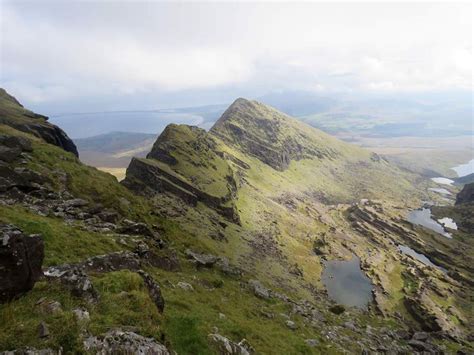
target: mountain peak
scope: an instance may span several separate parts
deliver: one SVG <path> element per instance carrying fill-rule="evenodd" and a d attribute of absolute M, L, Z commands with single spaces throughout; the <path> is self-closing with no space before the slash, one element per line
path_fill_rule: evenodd
<path fill-rule="evenodd" d="M 322 158 L 333 155 L 331 147 L 334 139 L 315 129 L 271 107 L 257 101 L 251 101 L 240 97 L 228 108 L 210 130 L 210 134 L 216 136 L 227 144 L 235 147 L 247 154 L 254 156 L 275 169 L 281 171 L 286 169 L 291 161 L 317 156 Z"/>

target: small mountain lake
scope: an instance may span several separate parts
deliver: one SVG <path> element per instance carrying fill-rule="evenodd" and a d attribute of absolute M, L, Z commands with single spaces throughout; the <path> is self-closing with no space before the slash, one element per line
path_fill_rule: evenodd
<path fill-rule="evenodd" d="M 327 290 L 329 297 L 335 301 L 345 306 L 366 309 L 369 303 L 372 299 L 372 292 L 373 286 L 370 279 L 364 274 L 360 267 L 360 259 L 354 256 L 352 260 L 346 261 L 335 260 L 326 262 L 322 276 L 322 280 Z"/>
<path fill-rule="evenodd" d="M 451 193 L 447 190 L 443 188 L 428 188 L 428 190 L 434 192 L 444 195 L 451 195 Z"/>
<path fill-rule="evenodd" d="M 443 271 L 443 272 L 447 272 L 447 270 L 441 267 L 436 265 L 429 260 L 425 255 L 417 252 L 411 248 L 403 245 L 399 245 L 398 248 L 402 253 L 410 256 L 416 259 L 424 264 L 428 266 L 431 266 L 439 269 Z"/>
<path fill-rule="evenodd" d="M 434 177 L 436 178 L 431 178 L 432 181 L 438 184 L 447 185 L 451 185 L 455 182 L 452 180 L 447 178 L 441 177 Z"/>
<path fill-rule="evenodd" d="M 451 234 L 446 232 L 442 225 L 436 221 L 432 219 L 431 210 L 428 208 L 423 208 L 420 210 L 416 210 L 410 211 L 408 215 L 407 220 L 413 224 L 420 225 L 431 230 L 440 234 L 448 238 L 452 238 Z"/>

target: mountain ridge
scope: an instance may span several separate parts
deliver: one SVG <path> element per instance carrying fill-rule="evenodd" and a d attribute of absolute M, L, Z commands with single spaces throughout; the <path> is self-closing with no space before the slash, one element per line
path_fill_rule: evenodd
<path fill-rule="evenodd" d="M 43 139 L 47 142 L 58 146 L 65 150 L 70 152 L 77 156 L 78 156 L 78 152 L 74 143 L 67 135 L 64 131 L 57 126 L 48 122 L 48 117 L 34 113 L 24 108 L 14 97 L 7 93 L 5 89 L 0 89 L 0 124 L 5 124 L 27 133 L 31 133 Z"/>
<path fill-rule="evenodd" d="M 122 185 L 112 176 L 84 164 L 73 154 L 33 134 L 15 129 L 13 125 L 0 124 L 0 268 L 0 293 L 10 299 L 0 305 L 0 351 L 50 353 L 138 352 L 143 346 L 168 354 L 208 354 L 251 353 L 304 354 L 363 352 L 373 349 L 409 353 L 416 351 L 471 351 L 469 323 L 472 318 L 472 239 L 464 224 L 452 232 L 452 239 L 406 221 L 406 214 L 427 199 L 433 182 L 415 174 L 403 172 L 372 153 L 314 132 L 309 127 L 285 120 L 279 126 L 291 129 L 275 133 L 276 141 L 259 141 L 275 150 L 291 147 L 285 138 L 314 140 L 312 149 L 332 149 L 335 156 L 293 156 L 280 171 L 263 160 L 264 156 L 229 138 L 186 125 L 171 125 L 156 141 L 148 158 L 134 158 Z M 355 308 L 329 297 L 323 275 L 328 262 L 340 263 L 356 258 L 358 270 L 370 279 L 371 289 L 365 308 Z M 44 246 L 44 254 L 25 263 L 30 243 L 15 243 L 27 239 Z M 402 245 L 428 257 L 432 266 L 400 251 Z M 456 223 L 461 212 L 466 221 L 473 220 L 461 204 L 454 209 L 448 206 Z M 437 219 L 446 217 L 447 212 L 431 208 Z M 240 115 L 233 115 L 234 122 L 239 123 Z M 458 186 L 448 187 L 454 194 Z M 350 295 L 355 289 L 341 291 Z M 14 277 L 21 271 L 23 278 Z M 253 139 L 252 132 L 244 133 Z"/>

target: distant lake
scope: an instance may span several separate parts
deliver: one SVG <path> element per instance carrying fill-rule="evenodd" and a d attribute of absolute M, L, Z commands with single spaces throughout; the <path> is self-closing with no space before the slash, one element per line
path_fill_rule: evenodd
<path fill-rule="evenodd" d="M 433 263 L 423 254 L 417 252 L 411 248 L 403 245 L 399 245 L 398 248 L 403 254 L 409 255 L 414 258 L 426 265 L 434 267 L 446 272 L 447 270 Z"/>
<path fill-rule="evenodd" d="M 166 112 L 162 111 L 143 111 L 88 113 L 72 114 L 50 117 L 50 121 L 65 130 L 67 134 L 75 139 L 80 138 L 84 138 L 117 131 L 159 134 L 168 124 L 172 123 L 194 125 L 198 126 L 204 122 L 203 117 L 197 114 L 187 113 Z"/>
<path fill-rule="evenodd" d="M 436 232 L 448 238 L 452 238 L 451 234 L 446 232 L 441 224 L 431 218 L 431 210 L 428 208 L 422 208 L 424 209 L 410 211 L 408 215 L 407 220 L 413 224 L 420 225 L 431 230 Z"/>
<path fill-rule="evenodd" d="M 351 307 L 357 307 L 365 310 L 372 299 L 372 291 L 373 287 L 371 281 L 363 272 L 360 267 L 360 262 L 359 258 L 355 257 L 351 260 L 347 261 L 327 261 L 322 276 L 322 280 L 326 288 L 330 298 L 343 305 Z"/>
<path fill-rule="evenodd" d="M 459 165 L 457 166 L 452 168 L 458 175 L 458 177 L 461 177 L 474 173 L 474 159 L 473 159 L 468 162 L 469 163 Z"/>
<path fill-rule="evenodd" d="M 438 184 L 449 185 L 451 185 L 455 182 L 452 180 L 447 178 L 439 177 L 434 177 L 436 178 L 431 178 L 432 181 Z"/>
<path fill-rule="evenodd" d="M 431 191 L 444 195 L 452 195 L 450 194 L 452 193 L 447 190 L 443 188 L 428 188 L 429 191 Z"/>

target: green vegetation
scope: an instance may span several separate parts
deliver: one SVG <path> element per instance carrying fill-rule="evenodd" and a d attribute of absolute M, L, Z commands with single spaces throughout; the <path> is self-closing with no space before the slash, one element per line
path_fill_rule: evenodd
<path fill-rule="evenodd" d="M 0 206 L 0 222 L 13 224 L 17 226 L 27 233 L 32 234 L 39 234 L 43 237 L 45 245 L 45 256 L 44 265 L 48 266 L 81 261 L 88 257 L 123 250 L 124 246 L 116 242 L 115 238 L 101 234 L 83 231 L 77 226 L 67 225 L 62 219 L 58 218 L 43 217 L 19 206 Z"/>
<path fill-rule="evenodd" d="M 168 243 L 167 248 L 176 251 L 182 270 L 173 272 L 142 265 L 159 284 L 165 301 L 164 314 L 159 313 L 139 275 L 129 270 L 89 275 L 100 296 L 96 305 L 72 296 L 60 283 L 40 281 L 32 291 L 14 301 L 0 306 L 0 349 L 13 349 L 26 346 L 61 348 L 67 353 L 83 352 L 81 333 L 85 328 L 94 335 L 101 335 L 111 329 L 119 328 L 154 338 L 180 354 L 210 354 L 216 352 L 207 336 L 215 331 L 236 343 L 245 338 L 258 353 L 300 354 L 339 353 L 370 348 L 381 339 L 382 330 L 395 331 L 406 325 L 392 315 L 399 311 L 407 319 L 412 320 L 403 305 L 404 295 L 416 296 L 422 282 L 407 272 L 408 265 L 426 276 L 439 292 L 447 292 L 447 284 L 440 272 L 419 268 L 403 260 L 396 248 L 396 242 L 417 243 L 428 250 L 433 246 L 451 256 L 452 248 L 466 242 L 468 236 L 458 232 L 450 242 L 403 224 L 403 211 L 419 205 L 426 194 L 418 188 L 422 183 L 417 175 L 402 171 L 378 156 L 335 139 L 260 104 L 238 102 L 210 132 L 186 126 L 171 125 L 158 140 L 148 158 L 140 160 L 167 173 L 166 179 L 179 179 L 206 194 L 226 200 L 220 207 L 235 205 L 242 224 L 232 223 L 204 197 L 193 207 L 170 192 L 142 197 L 133 194 L 108 174 L 84 165 L 72 154 L 31 136 L 34 151 L 28 154 L 26 166 L 46 177 L 52 190 L 85 199 L 92 205 L 115 210 L 120 216 L 152 225 Z M 40 215 L 18 203 L 14 205 L 0 205 L 0 222 L 14 224 L 26 233 L 41 234 L 45 242 L 45 266 L 82 261 L 91 256 L 134 248 L 136 240 L 121 242 L 123 236 L 85 231 L 83 221 L 67 222 L 60 218 Z M 353 254 L 359 256 L 367 273 L 377 286 L 387 318 L 380 317 L 373 309 L 366 311 L 348 309 L 339 315 L 334 314 L 320 279 L 324 259 L 351 258 Z M 243 272 L 243 277 L 229 276 L 215 268 L 197 269 L 183 254 L 188 249 L 226 257 Z M 446 298 L 432 297 L 433 302 L 443 307 L 454 306 L 463 314 L 469 314 L 469 302 L 462 301 L 457 289 Z M 265 299 L 257 297 L 247 284 L 250 279 L 255 279 L 282 296 Z M 348 213 L 350 206 L 362 199 L 378 200 L 384 203 L 369 203 L 363 216 Z M 44 312 L 38 301 L 43 298 L 60 302 L 62 312 Z M 91 314 L 88 324 L 75 320 L 73 309 L 84 306 Z M 306 301 L 312 303 L 314 315 L 302 315 L 293 302 Z M 49 326 L 51 337 L 38 338 L 38 325 L 42 320 Z M 6 126 L 0 126 L 0 132 L 11 135 L 26 135 Z M 317 256 L 312 248 L 323 240 L 322 251 Z M 156 251 L 152 240 L 139 238 Z M 447 260 L 462 263 L 462 254 Z M 191 284 L 192 290 L 180 287 L 179 282 Z M 466 272 L 467 268 L 456 265 L 457 271 Z M 372 329 L 379 338 L 370 338 Z M 314 339 L 313 348 L 305 342 Z M 463 326 L 456 315 L 455 324 Z M 283 301 L 284 295 L 293 301 Z"/>

